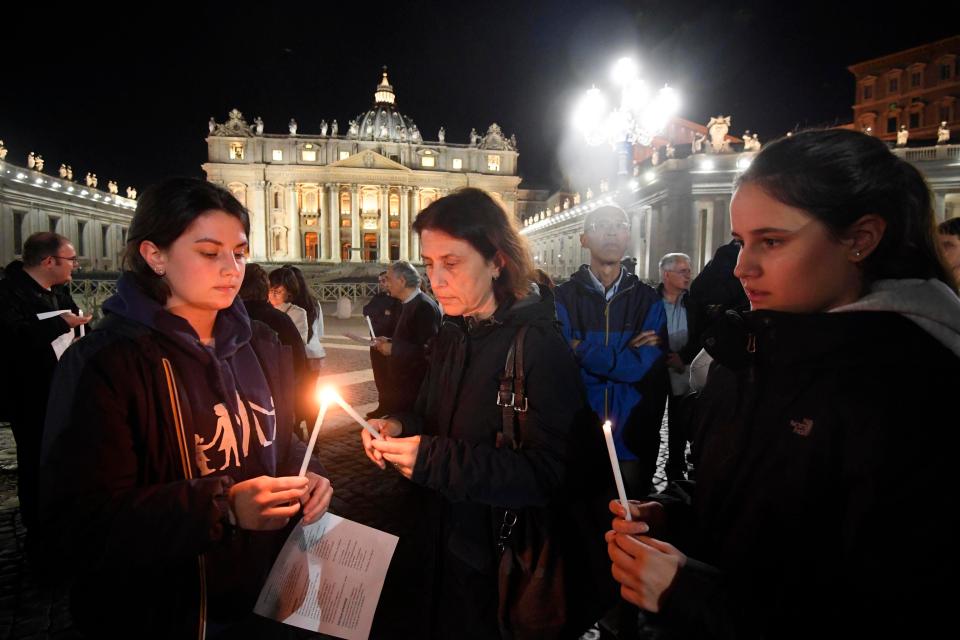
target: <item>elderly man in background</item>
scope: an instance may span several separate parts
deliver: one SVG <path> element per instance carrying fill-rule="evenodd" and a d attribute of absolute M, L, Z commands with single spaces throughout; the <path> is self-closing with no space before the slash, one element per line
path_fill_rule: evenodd
<path fill-rule="evenodd" d="M 408 261 L 396 261 L 387 269 L 386 282 L 389 294 L 403 304 L 392 338 L 377 336 L 374 347 L 380 354 L 388 358 L 389 384 L 392 391 L 385 407 L 382 398 L 379 407 L 388 413 L 412 410 L 427 369 L 426 345 L 439 331 L 441 315 L 435 301 L 420 290 L 421 276 Z"/>
<path fill-rule="evenodd" d="M 685 453 L 688 436 L 688 431 L 681 405 L 684 397 L 690 391 L 689 376 L 689 364 L 699 351 L 699 343 L 689 338 L 695 334 L 696 308 L 690 300 L 688 291 L 690 287 L 692 273 L 690 257 L 682 253 L 670 253 L 663 256 L 659 263 L 661 282 L 657 289 L 662 299 L 666 316 L 669 347 L 666 359 L 666 377 L 660 402 L 660 413 L 662 417 L 664 405 L 668 406 L 668 457 L 665 471 L 669 481 L 686 479 L 687 467 Z"/>

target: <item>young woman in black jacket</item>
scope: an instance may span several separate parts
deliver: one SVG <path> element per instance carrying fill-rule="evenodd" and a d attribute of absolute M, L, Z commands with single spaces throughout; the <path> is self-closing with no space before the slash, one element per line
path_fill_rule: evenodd
<path fill-rule="evenodd" d="M 44 440 L 41 476 L 42 530 L 58 569 L 72 579 L 71 606 L 76 626 L 89 637 L 285 637 L 287 628 L 252 614 L 253 605 L 292 518 L 302 513 L 305 524 L 321 517 L 333 493 L 316 460 L 304 478 L 296 476 L 306 448 L 294 436 L 293 374 L 289 355 L 266 325 L 250 321 L 237 294 L 244 274 L 249 226 L 247 211 L 229 192 L 205 181 L 185 178 L 168 180 L 144 192 L 130 227 L 125 264 L 115 295 L 104 304 L 106 316 L 93 333 L 65 353 L 53 384 Z"/>
<path fill-rule="evenodd" d="M 697 482 L 631 506 L 633 521 L 626 521 L 620 505 L 610 504 L 616 517 L 607 538 L 612 571 L 624 598 L 655 614 L 656 624 L 680 638 L 925 637 L 948 624 L 956 591 L 955 522 L 960 486 L 954 463 L 960 440 L 953 397 L 960 386 L 960 299 L 935 250 L 930 192 L 919 172 L 876 139 L 848 130 L 806 132 L 769 144 L 740 178 L 731 206 L 732 230 L 742 245 L 735 272 L 750 299 L 751 312 L 729 315 L 712 327 L 704 344 L 716 361 L 697 409 Z"/>

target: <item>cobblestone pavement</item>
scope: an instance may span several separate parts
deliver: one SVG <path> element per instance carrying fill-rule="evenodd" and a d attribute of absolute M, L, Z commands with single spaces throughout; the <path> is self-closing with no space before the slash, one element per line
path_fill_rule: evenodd
<path fill-rule="evenodd" d="M 38 585 L 26 562 L 24 550 L 25 532 L 20 519 L 16 490 L 16 451 L 11 429 L 6 425 L 0 425 L 0 639 L 33 640 L 65 640 L 79 637 L 71 628 L 65 589 Z M 411 528 L 409 483 L 391 469 L 382 471 L 367 460 L 362 451 L 358 427 L 338 408 L 329 412 L 318 440 L 318 451 L 336 489 L 331 511 L 401 537 L 398 556 L 404 551 L 404 534 Z M 363 335 L 366 326 L 362 319 L 341 320 L 328 316 L 325 320 L 325 345 L 327 356 L 320 371 L 321 381 L 335 384 L 343 397 L 363 414 L 375 407 L 377 398 L 369 363 L 369 349 L 342 336 L 346 330 Z M 400 626 L 404 617 L 398 613 L 416 606 L 417 590 L 394 573 L 389 574 L 373 631 L 372 637 L 407 637 Z M 661 487 L 665 481 L 663 474 L 666 452 L 666 428 L 661 433 L 662 445 L 656 480 Z"/>

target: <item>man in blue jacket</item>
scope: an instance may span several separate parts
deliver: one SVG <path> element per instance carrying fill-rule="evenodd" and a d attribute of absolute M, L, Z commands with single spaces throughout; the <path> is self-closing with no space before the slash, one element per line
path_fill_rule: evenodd
<path fill-rule="evenodd" d="M 639 499 L 651 491 L 659 447 L 659 429 L 654 408 L 644 397 L 657 395 L 649 386 L 660 384 L 666 341 L 666 323 L 663 304 L 657 292 L 621 267 L 630 235 L 630 223 L 624 210 L 617 206 L 608 205 L 594 210 L 585 217 L 581 245 L 590 251 L 590 265 L 582 265 L 570 280 L 557 288 L 557 310 L 564 335 L 574 350 L 592 409 L 603 419 L 612 422 L 615 445 L 628 496 Z"/>

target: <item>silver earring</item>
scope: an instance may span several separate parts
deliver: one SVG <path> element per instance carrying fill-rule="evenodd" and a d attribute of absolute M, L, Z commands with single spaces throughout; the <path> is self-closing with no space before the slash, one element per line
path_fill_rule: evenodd
<path fill-rule="evenodd" d="M 863 253 L 859 250 L 858 250 L 855 252 L 855 256 L 858 258 L 860 258 L 862 254 Z"/>
<path fill-rule="evenodd" d="M 154 269 L 156 274 L 161 277 L 165 275 L 165 271 L 163 267 L 157 267 Z"/>

